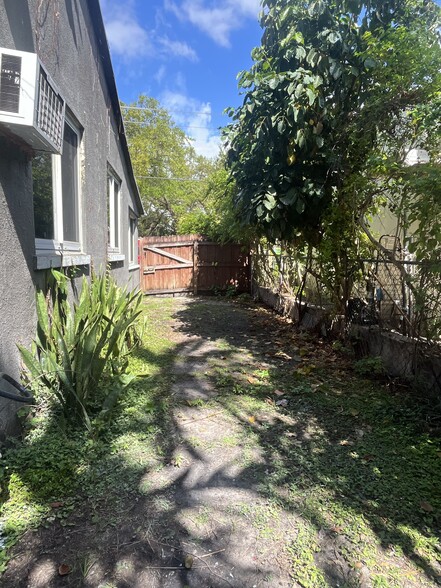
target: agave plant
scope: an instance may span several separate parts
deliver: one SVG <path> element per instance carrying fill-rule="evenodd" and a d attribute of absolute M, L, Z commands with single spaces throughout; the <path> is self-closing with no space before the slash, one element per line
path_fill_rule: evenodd
<path fill-rule="evenodd" d="M 23 361 L 28 371 L 29 382 L 43 387 L 57 397 L 67 418 L 80 419 L 90 426 L 90 411 L 105 376 L 112 376 L 112 385 L 105 387 L 108 391 L 102 407 L 106 414 L 115 402 L 121 389 L 133 379 L 127 372 L 128 356 L 139 340 L 136 323 L 141 311 L 142 294 L 129 292 L 124 288 L 119 287 L 108 274 L 92 275 L 90 282 L 83 277 L 80 298 L 71 305 L 68 299 L 68 277 L 59 271 L 51 270 L 51 285 L 46 295 L 38 290 L 36 297 L 37 319 L 37 332 L 31 351 L 19 346 Z"/>

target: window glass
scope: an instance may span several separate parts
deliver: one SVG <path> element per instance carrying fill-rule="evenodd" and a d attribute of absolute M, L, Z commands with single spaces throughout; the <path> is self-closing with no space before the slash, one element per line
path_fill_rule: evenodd
<path fill-rule="evenodd" d="M 61 159 L 62 197 L 63 223 L 63 239 L 66 241 L 79 241 L 78 218 L 78 137 L 75 131 L 67 124 L 65 124 L 63 146 L 63 151 Z"/>
<path fill-rule="evenodd" d="M 119 251 L 120 247 L 120 217 L 121 183 L 120 181 L 113 172 L 109 170 L 108 173 L 108 188 L 107 192 L 108 196 L 108 244 L 110 250 Z"/>
<path fill-rule="evenodd" d="M 35 237 L 43 239 L 54 239 L 54 217 L 53 194 L 52 169 L 52 156 L 48 153 L 38 153 L 34 158 L 32 162 L 33 191 L 34 207 Z"/>
<path fill-rule="evenodd" d="M 79 160 L 80 130 L 76 128 L 75 123 L 65 120 L 64 127 L 63 150 L 62 155 L 39 152 L 34 158 L 32 164 L 34 209 L 35 233 L 37 250 L 58 249 L 62 246 L 64 250 L 80 251 L 80 205 Z"/>
<path fill-rule="evenodd" d="M 108 175 L 107 182 L 107 219 L 108 223 L 107 225 L 108 247 L 111 247 L 112 236 L 111 225 L 112 227 L 111 199 L 112 187 L 111 176 Z"/>
<path fill-rule="evenodd" d="M 120 186 L 118 182 L 114 179 L 114 235 L 114 247 L 119 248 L 119 218 L 120 196 Z"/>
<path fill-rule="evenodd" d="M 134 265 L 135 261 L 136 241 L 136 237 L 137 219 L 131 213 L 129 216 L 129 262 Z"/>

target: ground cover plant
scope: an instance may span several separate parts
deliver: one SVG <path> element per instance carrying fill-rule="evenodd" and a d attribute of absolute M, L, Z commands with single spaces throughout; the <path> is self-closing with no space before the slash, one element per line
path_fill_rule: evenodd
<path fill-rule="evenodd" d="M 144 376 L 124 392 L 112 423 L 95 437 L 83 430 L 63 429 L 45 408 L 34 414 L 31 431 L 6 454 L 2 515 L 3 533 L 9 543 L 31 527 L 8 553 L 11 559 L 1 581 L 6 588 L 22 586 L 183 587 L 303 586 L 307 588 L 348 587 L 378 588 L 436 586 L 441 580 L 439 525 L 441 502 L 441 449 L 435 408 L 396 383 L 380 378 L 370 379 L 356 372 L 352 358 L 313 336 L 295 331 L 294 326 L 259 306 L 215 298 L 202 300 L 169 299 L 149 300 L 143 310 L 152 327 L 145 332 L 143 345 L 130 361 L 131 372 Z M 69 566 L 67 576 L 60 576 L 60 565 Z"/>
<path fill-rule="evenodd" d="M 37 408 L 29 414 L 24 413 L 24 440 L 11 440 L 0 473 L 1 522 L 0 571 L 4 571 L 8 556 L 8 549 L 24 531 L 43 525 L 48 527 L 55 521 L 67 526 L 69 516 L 87 496 L 89 514 L 93 517 L 98 505 L 105 509 L 108 504 L 114 518 L 118 518 L 125 491 L 129 493 L 135 488 L 139 470 L 144 464 L 138 460 L 138 447 L 143 446 L 143 460 L 155 459 L 155 449 L 149 446 L 156 433 L 155 418 L 162 414 L 163 406 L 161 395 L 166 390 L 169 379 L 162 374 L 162 365 L 167 363 L 167 352 L 171 345 L 161 331 L 161 323 L 149 316 L 151 329 L 148 338 L 148 348 L 131 357 L 129 371 L 133 375 L 139 376 L 139 380 L 126 389 L 110 421 L 102 427 L 95 426 L 90 430 L 75 422 L 64 419 L 59 407 L 48 400 L 41 399 Z M 168 303 L 161 303 L 162 320 L 166 323 Z M 144 393 L 140 394 L 140 389 L 144 390 L 144 381 L 149 381 Z M 154 315 L 154 304 L 149 308 Z"/>

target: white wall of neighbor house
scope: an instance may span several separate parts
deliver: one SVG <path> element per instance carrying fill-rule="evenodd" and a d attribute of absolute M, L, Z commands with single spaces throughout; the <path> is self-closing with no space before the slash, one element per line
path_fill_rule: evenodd
<path fill-rule="evenodd" d="M 129 282 L 131 289 L 139 286 L 138 261 L 133 249 L 137 236 L 137 218 L 140 212 L 139 200 L 133 189 L 133 180 L 121 141 L 112 105 L 111 96 L 102 64 L 102 39 L 97 42 L 87 0 L 68 0 L 57 4 L 35 0 L 0 1 L 0 47 L 36 53 L 65 100 L 67 116 L 65 126 L 63 155 L 53 155 L 32 151 L 0 124 L 0 370 L 20 378 L 21 366 L 17 343 L 29 346 L 36 329 L 35 287 L 45 285 L 49 268 L 76 266 L 79 277 L 108 268 L 122 286 Z M 15 426 L 12 416 L 17 408 L 14 404 L 0 399 L 0 435 L 10 432 Z M 111 176 L 117 182 L 117 194 L 110 197 L 110 180 Z M 43 19 L 42 8 L 48 11 Z"/>
<path fill-rule="evenodd" d="M 385 207 L 380 214 L 374 217 L 371 223 L 371 227 L 376 237 L 379 239 L 384 235 L 397 237 L 401 245 L 405 246 L 412 233 L 417 230 L 417 224 L 414 224 L 409 227 L 408 235 L 404 235 L 401 229 L 399 219 L 396 214 L 386 207 Z M 428 152 L 423 149 L 416 148 L 409 150 L 404 162 L 408 165 L 415 165 L 423 163 L 428 163 L 430 160 Z"/>

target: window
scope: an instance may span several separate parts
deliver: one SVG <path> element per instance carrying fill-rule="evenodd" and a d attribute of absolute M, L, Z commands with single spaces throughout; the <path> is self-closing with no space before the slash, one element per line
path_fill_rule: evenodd
<path fill-rule="evenodd" d="M 79 154 L 81 131 L 70 119 L 66 119 L 64 129 L 63 150 L 62 155 L 51 155 L 47 153 L 38 153 L 32 164 L 35 232 L 37 255 L 41 250 L 70 251 L 79 251 L 81 238 L 80 231 Z"/>
<path fill-rule="evenodd" d="M 109 170 L 108 173 L 108 248 L 110 252 L 120 252 L 120 211 L 121 189 L 121 182 L 113 171 Z"/>
<path fill-rule="evenodd" d="M 129 265 L 133 265 L 138 264 L 137 253 L 137 218 L 133 211 L 129 208 Z"/>

